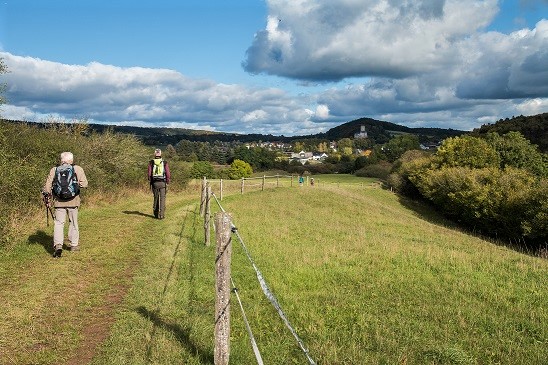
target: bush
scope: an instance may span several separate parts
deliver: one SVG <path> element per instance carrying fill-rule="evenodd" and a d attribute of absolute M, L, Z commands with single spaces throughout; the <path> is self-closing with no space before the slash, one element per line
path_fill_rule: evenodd
<path fill-rule="evenodd" d="M 436 160 L 440 166 L 447 166 L 451 167 L 460 166 L 472 168 L 500 167 L 500 157 L 495 149 L 487 142 L 480 138 L 467 136 L 457 137 L 448 138 L 442 142 L 436 153 Z"/>
<path fill-rule="evenodd" d="M 376 164 L 366 166 L 355 172 L 355 175 L 361 177 L 371 177 L 386 180 L 388 177 L 392 168 L 392 164 L 386 161 L 382 161 Z"/>
<path fill-rule="evenodd" d="M 229 178 L 230 179 L 234 180 L 243 178 L 247 177 L 251 177 L 253 170 L 250 164 L 244 161 L 236 159 L 232 163 L 227 173 Z"/>
<path fill-rule="evenodd" d="M 512 168 L 502 170 L 494 168 L 473 169 L 466 167 L 446 167 L 439 169 L 432 169 L 420 174 L 411 175 L 410 179 L 415 185 L 424 197 L 428 198 L 448 216 L 486 235 L 510 239 L 519 242 L 527 241 L 534 242 L 547 240 L 546 219 L 548 212 L 546 180 L 539 180 L 532 174 L 524 170 Z"/>
<path fill-rule="evenodd" d="M 198 161 L 193 163 L 192 167 L 190 170 L 190 177 L 196 179 L 200 179 L 204 177 L 209 178 L 215 178 L 216 174 L 213 167 L 210 162 L 204 161 Z"/>

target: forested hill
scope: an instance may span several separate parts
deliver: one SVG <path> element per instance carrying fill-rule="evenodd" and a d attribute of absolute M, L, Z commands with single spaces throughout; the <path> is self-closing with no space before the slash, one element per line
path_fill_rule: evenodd
<path fill-rule="evenodd" d="M 360 131 L 361 126 L 364 126 L 367 133 L 370 138 L 374 139 L 376 143 L 386 143 L 394 134 L 403 133 L 417 135 L 421 142 L 438 142 L 446 138 L 461 135 L 469 132 L 459 130 L 436 128 L 412 128 L 390 122 L 380 121 L 369 118 L 361 118 L 343 124 L 333 128 L 324 133 L 317 135 L 316 138 L 323 138 L 331 140 L 338 140 L 342 138 L 353 138 L 355 133 Z"/>
<path fill-rule="evenodd" d="M 290 142 L 295 140 L 314 139 L 339 140 L 343 138 L 353 138 L 355 133 L 360 131 L 361 126 L 365 126 L 368 136 L 378 143 L 386 143 L 394 134 L 405 133 L 417 135 L 421 142 L 433 141 L 438 142 L 446 138 L 467 133 L 459 130 L 435 128 L 411 128 L 393 123 L 366 118 L 361 118 L 340 125 L 331 129 L 326 132 L 313 135 L 288 136 L 281 136 L 258 134 L 240 134 L 178 128 L 123 126 L 97 124 L 89 123 L 89 129 L 99 132 L 110 129 L 115 132 L 134 135 L 146 145 L 174 145 L 183 140 L 206 142 L 222 141 L 227 142 L 237 141 L 241 142 L 268 141 Z M 19 123 L 27 123 L 24 121 L 5 120 L 8 122 Z M 35 123 L 43 127 L 50 123 Z"/>
<path fill-rule="evenodd" d="M 472 131 L 472 135 L 479 135 L 491 132 L 495 132 L 501 135 L 505 134 L 511 131 L 517 131 L 519 132 L 532 143 L 539 146 L 539 150 L 546 153 L 548 152 L 548 113 L 545 113 L 532 116 L 521 116 L 510 118 L 502 119 L 493 124 L 484 125 Z"/>
<path fill-rule="evenodd" d="M 471 132 L 452 129 L 432 128 L 412 128 L 397 124 L 368 118 L 361 118 L 342 124 L 323 133 L 312 135 L 292 136 L 292 137 L 258 134 L 239 134 L 177 128 L 147 127 L 123 126 L 95 124 L 89 124 L 90 129 L 100 132 L 108 128 L 116 132 L 134 135 L 146 145 L 165 145 L 170 144 L 174 145 L 183 140 L 207 142 L 221 141 L 226 142 L 237 141 L 241 142 L 264 141 L 273 141 L 290 142 L 295 140 L 313 139 L 339 140 L 343 138 L 353 138 L 355 133 L 360 131 L 362 125 L 369 136 L 378 144 L 386 143 L 394 134 L 416 134 L 421 142 L 439 142 L 446 138 L 470 133 L 477 135 L 493 132 L 504 134 L 510 131 L 519 131 L 534 144 L 538 145 L 540 150 L 544 152 L 548 152 L 548 113 L 531 116 L 521 116 L 510 119 L 502 119 L 494 124 L 485 125 Z M 26 123 L 23 121 L 7 121 L 18 123 Z M 45 127 L 46 123 L 36 123 Z"/>

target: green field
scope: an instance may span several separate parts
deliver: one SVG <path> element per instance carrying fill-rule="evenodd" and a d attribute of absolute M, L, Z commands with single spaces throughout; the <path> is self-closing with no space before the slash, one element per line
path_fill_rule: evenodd
<path fill-rule="evenodd" d="M 316 364 L 548 364 L 548 262 L 462 232 L 423 205 L 400 198 L 371 180 L 342 175 L 315 176 L 316 186 L 282 186 L 227 192 L 222 201 L 254 261 Z M 140 192 L 118 203 L 83 207 L 80 218 L 83 251 L 54 260 L 50 256 L 51 227 L 40 226 L 24 243 L 0 258 L 0 300 L 4 305 L 0 315 L 0 364 L 213 364 L 215 283 L 214 278 L 215 244 L 204 246 L 203 218 L 199 215 L 199 186 L 195 184 L 186 192 L 168 195 L 168 217 L 161 221 L 150 218 L 151 197 Z M 305 355 L 264 294 L 239 240 L 233 236 L 232 275 L 265 364 L 308 364 Z M 238 365 L 256 363 L 237 301 L 232 296 L 230 362 Z M 220 211 L 214 201 L 211 210 Z"/>

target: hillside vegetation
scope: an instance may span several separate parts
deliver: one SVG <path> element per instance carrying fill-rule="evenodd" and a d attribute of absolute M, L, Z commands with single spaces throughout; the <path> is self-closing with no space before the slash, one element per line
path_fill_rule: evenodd
<path fill-rule="evenodd" d="M 481 138 L 472 136 L 456 137 L 445 139 L 435 154 L 426 154 L 419 151 L 408 151 L 398 160 L 388 181 L 398 191 L 409 196 L 420 197 L 430 201 L 434 207 L 453 220 L 476 232 L 546 253 L 548 239 L 548 155 L 541 152 L 518 132 L 510 132 L 501 136 L 496 133 L 489 133 Z"/>
<path fill-rule="evenodd" d="M 147 188 L 146 175 L 147 167 L 152 151 L 133 136 L 115 133 L 108 129 L 101 133 L 91 131 L 86 123 L 67 124 L 57 123 L 40 127 L 32 123 L 13 123 L 0 120 L 0 195 L 0 203 L 3 208 L 3 213 L 0 217 L 0 247 L 5 246 L 12 237 L 24 228 L 26 222 L 30 219 L 35 219 L 38 211 L 42 206 L 41 193 L 43 185 L 51 167 L 58 165 L 60 152 L 69 151 L 74 153 L 75 163 L 84 167 L 90 186 L 82 192 L 84 203 L 88 200 L 106 199 L 111 200 L 127 191 Z M 184 186 L 187 181 L 184 168 L 174 168 L 175 183 L 172 187 Z"/>
<path fill-rule="evenodd" d="M 487 124 L 473 130 L 471 135 L 484 135 L 488 133 L 497 133 L 501 135 L 505 134 L 511 131 L 520 132 L 523 136 L 534 144 L 537 145 L 542 152 L 548 153 L 548 113 L 538 114 L 540 115 L 526 116 L 521 116 L 510 118 L 502 119 L 493 124 Z"/>

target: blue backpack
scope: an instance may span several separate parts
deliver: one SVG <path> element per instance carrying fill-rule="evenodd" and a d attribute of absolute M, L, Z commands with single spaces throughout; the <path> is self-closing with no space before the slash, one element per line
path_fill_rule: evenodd
<path fill-rule="evenodd" d="M 80 194 L 80 187 L 78 181 L 78 179 L 73 166 L 71 165 L 61 165 L 56 168 L 52 189 L 53 194 L 58 198 L 64 200 L 69 200 Z"/>

